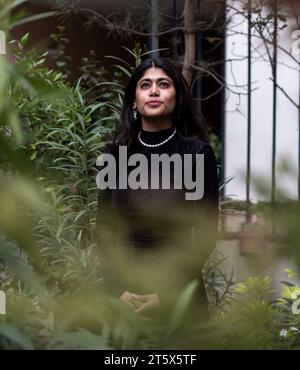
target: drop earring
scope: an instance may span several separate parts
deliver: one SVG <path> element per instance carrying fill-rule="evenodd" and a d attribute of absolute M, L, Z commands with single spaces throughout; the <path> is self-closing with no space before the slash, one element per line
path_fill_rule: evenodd
<path fill-rule="evenodd" d="M 137 113 L 136 106 L 134 103 L 133 110 L 133 116 L 136 121 L 137 119 Z"/>

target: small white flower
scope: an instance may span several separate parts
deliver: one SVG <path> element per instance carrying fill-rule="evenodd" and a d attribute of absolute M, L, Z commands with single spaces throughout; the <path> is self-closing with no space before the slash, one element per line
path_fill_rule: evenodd
<path fill-rule="evenodd" d="M 290 330 L 294 332 L 299 332 L 299 329 L 295 327 L 291 327 Z"/>
<path fill-rule="evenodd" d="M 281 330 L 279 335 L 282 337 L 287 337 L 288 331 L 285 329 L 283 329 Z"/>

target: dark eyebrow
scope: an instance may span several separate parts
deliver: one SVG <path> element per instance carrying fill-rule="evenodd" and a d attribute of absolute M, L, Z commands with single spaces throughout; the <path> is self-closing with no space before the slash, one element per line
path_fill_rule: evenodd
<path fill-rule="evenodd" d="M 163 80 L 167 80 L 169 82 L 173 82 L 167 77 L 163 77 L 156 79 L 152 80 L 149 78 L 145 78 L 140 81 L 139 82 L 139 83 L 146 82 L 150 82 L 155 81 L 159 82 Z"/>

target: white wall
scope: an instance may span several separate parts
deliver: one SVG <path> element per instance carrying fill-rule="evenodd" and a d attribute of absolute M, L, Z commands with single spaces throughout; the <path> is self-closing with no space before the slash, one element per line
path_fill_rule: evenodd
<path fill-rule="evenodd" d="M 271 79 L 271 68 L 262 41 L 254 36 L 252 40 L 252 51 L 253 55 L 252 66 L 252 78 L 254 91 L 252 97 L 251 173 L 253 178 L 263 178 L 270 189 L 264 194 L 257 191 L 252 181 L 250 189 L 250 197 L 254 200 L 270 200 L 272 156 L 272 131 L 273 85 Z M 225 134 L 225 177 L 232 176 L 236 177 L 225 187 L 225 194 L 240 199 L 246 199 L 246 183 L 245 179 L 247 158 L 247 95 L 238 96 L 234 93 L 247 93 L 247 60 L 226 62 L 226 81 L 232 91 L 227 91 Z M 278 88 L 277 113 L 277 132 L 276 179 L 278 187 L 283 190 L 286 198 L 297 199 L 298 137 L 298 110 L 285 96 Z M 246 57 L 248 53 L 247 48 L 248 42 L 247 38 L 248 26 L 247 19 L 239 15 L 235 15 L 228 26 L 226 46 L 226 60 Z M 299 99 L 299 68 L 296 62 L 283 52 L 278 49 L 278 84 L 284 88 L 296 103 Z M 279 44 L 290 52 L 293 41 L 291 37 L 292 30 L 290 26 L 280 32 Z M 288 164 L 293 170 L 291 174 L 283 173 L 280 169 L 280 163 L 284 158 L 288 160 Z M 240 6 L 241 1 L 234 1 L 235 6 Z M 294 53 L 293 57 L 299 58 Z M 241 85 L 240 87 L 230 85 Z M 228 4 L 233 2 L 228 0 Z"/>

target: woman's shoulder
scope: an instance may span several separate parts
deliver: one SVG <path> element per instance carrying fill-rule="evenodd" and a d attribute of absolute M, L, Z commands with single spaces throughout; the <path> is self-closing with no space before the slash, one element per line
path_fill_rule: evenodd
<path fill-rule="evenodd" d="M 198 137 L 185 137 L 181 136 L 180 139 L 180 145 L 182 149 L 185 154 L 205 154 L 214 153 L 211 145 Z"/>
<path fill-rule="evenodd" d="M 114 156 L 115 157 L 117 157 L 119 148 L 120 147 L 116 144 L 111 142 L 104 144 L 102 151 L 101 149 L 102 154 L 110 154 Z"/>

